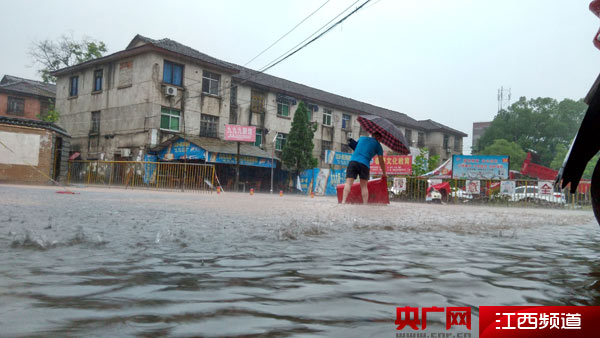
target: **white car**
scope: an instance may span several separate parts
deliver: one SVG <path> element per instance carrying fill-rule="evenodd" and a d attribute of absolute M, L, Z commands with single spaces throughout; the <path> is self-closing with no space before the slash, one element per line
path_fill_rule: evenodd
<path fill-rule="evenodd" d="M 515 191 L 512 195 L 508 195 L 511 201 L 515 202 L 524 201 L 528 201 L 533 203 L 548 204 L 557 204 L 562 205 L 566 204 L 565 194 L 557 192 L 553 192 L 550 194 L 540 194 L 538 186 L 521 186 L 516 188 L 515 187 Z"/>

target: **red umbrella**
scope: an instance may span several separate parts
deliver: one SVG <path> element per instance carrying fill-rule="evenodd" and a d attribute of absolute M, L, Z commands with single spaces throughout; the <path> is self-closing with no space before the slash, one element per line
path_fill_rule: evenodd
<path fill-rule="evenodd" d="M 403 134 L 397 127 L 388 120 L 382 117 L 371 115 L 362 115 L 357 118 L 357 120 L 362 127 L 368 132 L 372 134 L 376 132 L 380 133 L 382 136 L 382 143 L 394 151 L 404 155 L 410 154 L 410 150 Z"/>

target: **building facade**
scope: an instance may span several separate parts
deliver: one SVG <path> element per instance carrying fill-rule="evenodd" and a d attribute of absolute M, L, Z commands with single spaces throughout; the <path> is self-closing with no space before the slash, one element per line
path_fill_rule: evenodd
<path fill-rule="evenodd" d="M 348 152 L 347 139 L 366 135 L 355 119 L 360 115 L 367 114 L 378 115 L 389 119 L 403 131 L 413 146 L 430 147 L 432 153 L 450 150 L 449 155 L 463 153 L 453 142 L 462 145 L 462 139 L 466 134 L 429 120 L 418 121 L 404 114 L 351 99 L 249 69 L 214 58 L 169 39 L 156 40 L 137 35 L 125 50 L 52 73 L 57 78 L 57 108 L 61 113 L 60 124 L 71 134 L 73 151 L 79 151 L 84 159 L 140 159 L 153 148 L 176 135 L 196 136 L 224 139 L 225 124 L 250 125 L 256 127 L 256 146 L 277 158 L 285 143 L 297 105 L 303 100 L 310 109 L 310 119 L 317 127 L 314 139 L 314 155 L 324 167 L 324 150 Z M 447 135 L 449 141 L 445 148 L 443 135 Z"/>
<path fill-rule="evenodd" d="M 492 122 L 490 121 L 488 122 L 474 122 L 473 124 L 472 145 L 472 149 L 474 149 L 477 145 L 477 143 L 480 137 L 485 133 L 486 129 L 490 126 Z"/>
<path fill-rule="evenodd" d="M 0 116 L 14 117 L 35 120 L 39 120 L 41 116 L 47 113 L 55 98 L 56 87 L 55 85 L 8 75 L 5 75 L 0 82 Z"/>

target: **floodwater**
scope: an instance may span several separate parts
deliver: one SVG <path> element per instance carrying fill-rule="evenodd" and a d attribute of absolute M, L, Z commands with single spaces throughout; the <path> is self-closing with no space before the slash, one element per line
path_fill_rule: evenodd
<path fill-rule="evenodd" d="M 246 336 L 395 336 L 396 306 L 473 306 L 472 336 L 477 337 L 477 307 L 483 305 L 600 305 L 600 230 L 590 211 L 582 211 L 394 203 L 384 206 L 339 206 L 334 198 L 285 195 L 207 194 L 80 188 L 75 195 L 57 194 L 58 188 L 0 185 L 0 336 L 18 337 L 79 336 Z M 428 329 L 444 332 L 445 318 L 430 314 Z"/>

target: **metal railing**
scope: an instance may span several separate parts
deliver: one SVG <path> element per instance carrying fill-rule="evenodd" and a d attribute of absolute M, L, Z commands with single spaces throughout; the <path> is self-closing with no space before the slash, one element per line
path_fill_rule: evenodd
<path fill-rule="evenodd" d="M 108 161 L 69 161 L 69 165 L 67 177 L 67 184 L 76 184 L 110 186 L 121 186 L 135 188 L 164 190 L 212 192 L 215 185 L 215 165 L 201 164 L 154 162 Z"/>
<path fill-rule="evenodd" d="M 591 207 L 591 195 L 590 186 L 584 182 L 579 185 L 576 193 L 571 194 L 569 186 L 561 191 L 553 189 L 549 191 L 543 191 L 539 189 L 538 180 L 513 180 L 515 184 L 514 193 L 503 193 L 500 188 L 500 181 L 479 180 L 479 193 L 470 193 L 467 184 L 470 180 L 458 179 L 443 179 L 441 183 L 448 183 L 449 192 L 445 189 L 439 190 L 440 195 L 433 194 L 427 197 L 427 190 L 429 186 L 439 182 L 427 178 L 415 177 L 405 177 L 405 188 L 401 191 L 393 190 L 393 178 L 389 177 L 388 186 L 391 201 L 424 202 L 428 201 L 455 204 L 480 204 L 506 206 L 533 207 L 573 208 L 574 209 Z"/>

